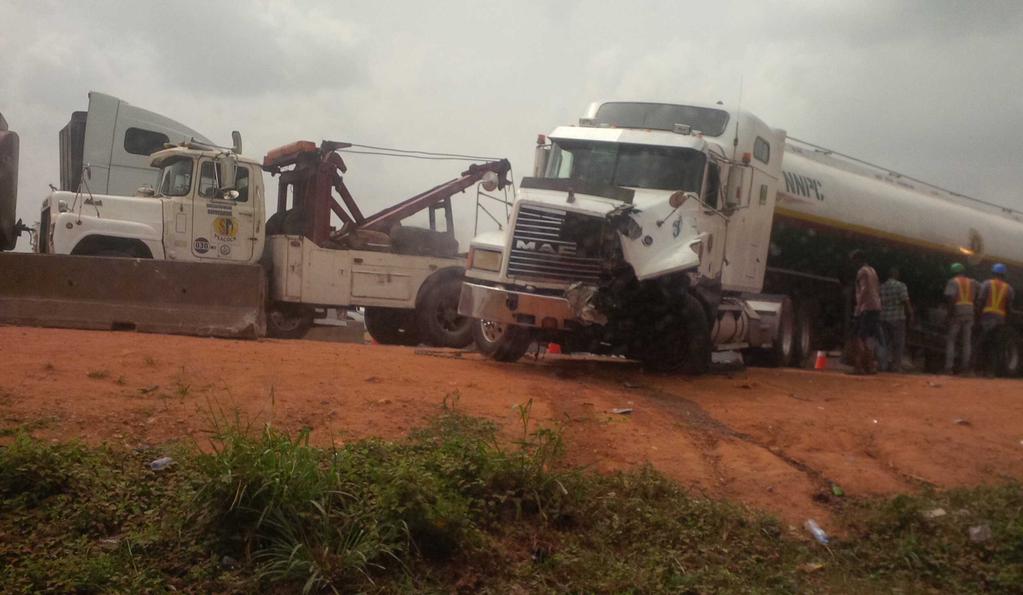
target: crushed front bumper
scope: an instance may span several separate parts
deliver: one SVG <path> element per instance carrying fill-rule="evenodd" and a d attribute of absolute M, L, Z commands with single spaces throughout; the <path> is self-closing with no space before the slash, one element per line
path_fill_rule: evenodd
<path fill-rule="evenodd" d="M 565 297 L 544 295 L 516 291 L 463 281 L 459 304 L 459 314 L 476 319 L 490 320 L 503 323 L 552 329 L 565 329 L 572 322 L 578 321 L 578 317 Z"/>

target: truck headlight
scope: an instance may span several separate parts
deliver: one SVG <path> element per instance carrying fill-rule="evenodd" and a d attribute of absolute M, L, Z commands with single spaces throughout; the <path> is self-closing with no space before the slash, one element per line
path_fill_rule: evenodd
<path fill-rule="evenodd" d="M 467 269 L 479 269 L 488 271 L 499 272 L 501 268 L 502 258 L 502 254 L 498 251 L 470 248 L 467 265 Z"/>

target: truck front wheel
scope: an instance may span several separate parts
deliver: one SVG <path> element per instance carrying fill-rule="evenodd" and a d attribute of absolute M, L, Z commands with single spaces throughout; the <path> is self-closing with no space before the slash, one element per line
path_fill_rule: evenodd
<path fill-rule="evenodd" d="M 696 298 L 687 293 L 682 296 L 681 302 L 660 316 L 643 339 L 642 344 L 634 352 L 635 357 L 640 360 L 647 369 L 656 372 L 680 372 L 691 375 L 703 374 L 709 369 L 711 356 L 710 326 L 704 309 Z"/>
<path fill-rule="evenodd" d="M 460 276 L 449 275 L 430 284 L 416 309 L 416 315 L 420 336 L 431 345 L 441 347 L 464 348 L 473 341 L 472 326 L 472 319 L 458 315 L 458 305 L 462 283 Z"/>
<path fill-rule="evenodd" d="M 271 305 L 267 315 L 267 332 L 270 337 L 286 339 L 298 339 L 303 338 L 313 324 L 313 313 L 311 309 L 295 304 L 276 303 Z"/>
<path fill-rule="evenodd" d="M 414 346 L 419 344 L 420 338 L 416 321 L 415 311 L 402 309 L 379 307 L 365 307 L 365 326 L 371 337 L 379 344 L 390 345 Z"/>
<path fill-rule="evenodd" d="M 482 320 L 472 320 L 472 335 L 478 351 L 487 358 L 504 362 L 513 362 L 518 360 L 527 352 L 532 341 L 531 333 L 527 328 L 514 325 L 508 325 L 494 321 Z"/>

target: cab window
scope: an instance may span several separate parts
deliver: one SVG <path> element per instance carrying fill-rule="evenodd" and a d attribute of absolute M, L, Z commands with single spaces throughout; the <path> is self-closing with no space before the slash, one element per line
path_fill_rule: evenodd
<path fill-rule="evenodd" d="M 717 163 L 712 161 L 708 164 L 707 181 L 705 188 L 706 193 L 703 201 L 712 208 L 717 209 L 720 189 L 720 170 Z"/>
<path fill-rule="evenodd" d="M 163 161 L 161 165 L 160 182 L 158 193 L 161 196 L 183 196 L 188 194 L 191 188 L 193 168 L 193 162 L 190 157 L 178 156 Z"/>
<path fill-rule="evenodd" d="M 756 137 L 754 145 L 753 157 L 765 164 L 769 163 L 770 155 L 770 144 L 764 139 L 760 137 Z"/>
<path fill-rule="evenodd" d="M 239 165 L 237 169 L 235 189 L 237 190 L 239 194 L 235 202 L 248 202 L 249 184 L 249 168 Z"/>
<path fill-rule="evenodd" d="M 211 161 L 206 161 L 202 163 L 198 188 L 198 195 L 205 198 L 215 198 L 218 185 L 218 177 L 215 164 Z"/>
<path fill-rule="evenodd" d="M 212 161 L 206 161 L 202 163 L 198 189 L 198 193 L 201 197 L 208 198 L 219 198 L 218 193 L 220 186 L 220 165 Z M 239 195 L 235 202 L 248 202 L 249 176 L 249 171 L 247 167 L 239 165 L 236 171 L 236 180 L 234 189 L 238 191 Z"/>
<path fill-rule="evenodd" d="M 170 142 L 168 136 L 162 133 L 133 127 L 126 129 L 123 146 L 125 151 L 131 154 L 148 156 L 154 152 L 161 149 Z"/>

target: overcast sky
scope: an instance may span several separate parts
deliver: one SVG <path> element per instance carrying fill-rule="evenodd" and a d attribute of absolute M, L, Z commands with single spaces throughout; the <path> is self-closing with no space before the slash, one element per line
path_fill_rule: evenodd
<path fill-rule="evenodd" d="M 242 131 L 246 153 L 257 158 L 270 148 L 302 138 L 509 157 L 519 178 L 530 171 L 536 134 L 576 120 L 593 99 L 625 99 L 737 103 L 742 82 L 742 106 L 793 135 L 989 201 L 1023 207 L 1023 169 L 1017 163 L 1023 150 L 1023 2 L 918 0 L 760 1 L 499 2 L 397 1 L 379 2 L 61 2 L 0 0 L 0 110 L 22 138 L 18 215 L 33 224 L 48 183 L 59 182 L 57 134 L 74 110 L 86 110 L 88 90 L 102 91 L 180 121 L 227 145 L 233 128 Z M 351 156 L 346 180 L 367 213 L 459 174 L 461 164 Z M 458 205 L 462 246 L 471 234 L 474 199 L 467 195 Z"/>

